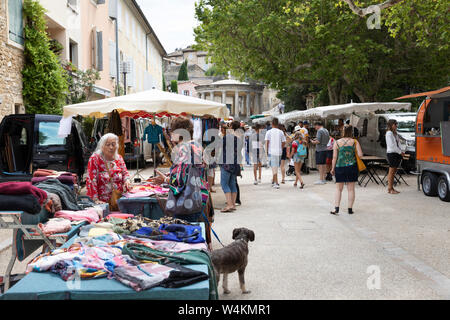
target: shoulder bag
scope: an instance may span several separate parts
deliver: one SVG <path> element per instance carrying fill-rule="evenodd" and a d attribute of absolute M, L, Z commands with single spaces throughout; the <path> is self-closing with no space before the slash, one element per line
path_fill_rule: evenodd
<path fill-rule="evenodd" d="M 191 159 L 192 163 L 185 168 L 188 170 L 185 184 L 183 189 L 179 195 L 175 195 L 172 189 L 169 192 L 165 208 L 165 214 L 170 215 L 187 215 L 200 212 L 203 208 L 201 188 L 201 169 L 196 167 L 194 163 L 194 151 L 191 145 Z M 178 166 L 184 166 L 181 162 Z"/>
<path fill-rule="evenodd" d="M 361 172 L 367 169 L 364 163 L 359 156 L 357 150 L 357 143 L 358 143 L 356 139 L 354 139 L 355 154 L 358 170 L 360 172 Z"/>
<path fill-rule="evenodd" d="M 111 197 L 109 201 L 109 207 L 110 211 L 119 211 L 118 205 L 117 202 L 122 196 L 122 192 L 114 188 L 114 186 L 111 173 L 109 169 L 108 162 L 104 159 L 107 170 L 110 177 L 110 181 L 112 192 Z"/>

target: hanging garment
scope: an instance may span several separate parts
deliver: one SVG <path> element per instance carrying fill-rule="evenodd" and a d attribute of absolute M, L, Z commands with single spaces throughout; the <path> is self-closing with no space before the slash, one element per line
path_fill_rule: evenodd
<path fill-rule="evenodd" d="M 164 140 L 163 131 L 162 127 L 158 125 L 156 125 L 151 124 L 146 127 L 144 131 L 144 135 L 142 139 L 143 141 L 147 140 L 148 143 L 153 144 L 157 144 Z"/>
<path fill-rule="evenodd" d="M 131 130 L 130 117 L 123 117 L 122 119 L 121 117 L 122 129 L 123 129 L 124 143 L 127 143 L 131 142 Z"/>
<path fill-rule="evenodd" d="M 200 118 L 196 118 L 194 119 L 193 120 L 193 140 L 200 144 L 201 144 L 203 136 L 202 131 L 202 121 Z"/>
<path fill-rule="evenodd" d="M 122 124 L 120 117 L 120 116 L 117 110 L 113 110 L 111 113 L 109 118 L 108 133 L 112 133 L 118 136 L 118 137 L 123 135 Z"/>

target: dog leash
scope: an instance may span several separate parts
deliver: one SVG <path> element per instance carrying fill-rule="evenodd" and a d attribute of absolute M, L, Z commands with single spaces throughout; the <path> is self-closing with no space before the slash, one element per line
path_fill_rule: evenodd
<path fill-rule="evenodd" d="M 222 246 L 225 247 L 214 230 L 211 225 L 210 226 L 209 220 L 206 216 L 203 210 L 203 208 L 201 214 L 202 212 L 203 217 L 207 224 L 209 226 L 215 237 Z"/>

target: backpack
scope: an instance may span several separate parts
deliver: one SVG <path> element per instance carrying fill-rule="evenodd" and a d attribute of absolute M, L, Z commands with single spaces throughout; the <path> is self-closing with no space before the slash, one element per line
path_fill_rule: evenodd
<path fill-rule="evenodd" d="M 296 153 L 298 157 L 305 158 L 307 155 L 307 150 L 306 146 L 302 143 L 301 143 L 298 141 L 296 141 L 298 145 L 297 148 L 297 153 Z"/>

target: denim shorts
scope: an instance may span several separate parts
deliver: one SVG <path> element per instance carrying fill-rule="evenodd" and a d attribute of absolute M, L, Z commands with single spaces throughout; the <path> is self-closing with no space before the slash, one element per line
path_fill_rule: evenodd
<path fill-rule="evenodd" d="M 280 167 L 281 161 L 281 155 L 270 155 L 269 158 L 269 166 L 273 168 L 275 168 Z"/>
<path fill-rule="evenodd" d="M 221 168 L 221 186 L 224 193 L 237 193 L 237 176 L 234 174 L 227 171 L 222 167 Z"/>

